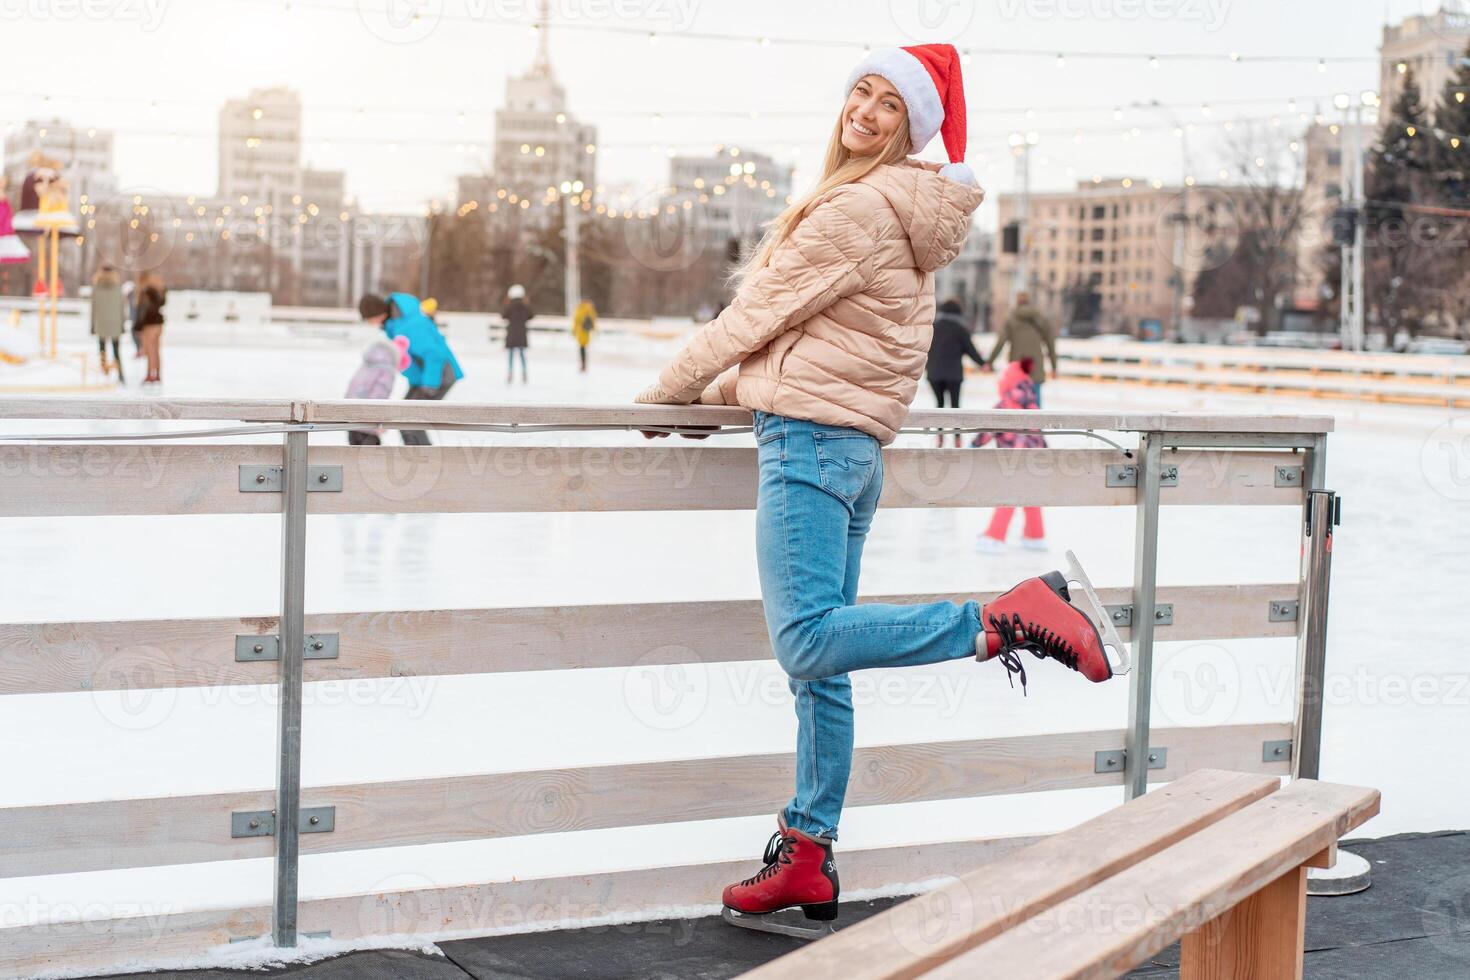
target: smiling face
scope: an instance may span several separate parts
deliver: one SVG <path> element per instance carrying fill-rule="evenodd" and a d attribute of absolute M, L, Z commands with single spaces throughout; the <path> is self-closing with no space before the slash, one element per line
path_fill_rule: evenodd
<path fill-rule="evenodd" d="M 880 75 L 870 74 L 860 78 L 849 95 L 842 114 L 841 140 L 844 147 L 855 156 L 865 156 L 878 153 L 901 127 L 907 127 L 907 110 L 896 89 Z"/>

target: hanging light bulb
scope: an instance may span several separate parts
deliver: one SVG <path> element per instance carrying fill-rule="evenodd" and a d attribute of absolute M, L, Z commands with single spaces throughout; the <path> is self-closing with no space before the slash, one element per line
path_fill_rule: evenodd
<path fill-rule="evenodd" d="M 1149 67 L 1152 69 L 1158 69 L 1160 66 L 1160 62 L 1157 56 L 1150 56 L 1149 61 Z"/>
<path fill-rule="evenodd" d="M 1066 58 L 1064 54 L 1058 53 L 1056 60 L 1056 67 L 1059 69 L 1066 69 Z"/>

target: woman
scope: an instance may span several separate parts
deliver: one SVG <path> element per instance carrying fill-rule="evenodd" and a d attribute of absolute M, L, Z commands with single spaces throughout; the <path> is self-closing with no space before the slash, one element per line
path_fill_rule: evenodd
<path fill-rule="evenodd" d="M 143 384 L 161 384 L 161 336 L 164 323 L 163 308 L 166 302 L 166 291 L 161 278 L 153 273 L 145 273 L 138 280 L 136 304 L 136 326 L 141 346 L 147 361 L 147 372 Z"/>
<path fill-rule="evenodd" d="M 525 290 L 523 286 L 516 284 L 511 286 L 507 292 L 507 303 L 501 312 L 506 324 L 505 342 L 508 354 L 508 364 L 507 385 L 513 381 L 514 362 L 519 354 L 523 383 L 528 383 L 526 360 L 526 349 L 528 345 L 528 321 L 534 317 L 525 298 Z"/>
<path fill-rule="evenodd" d="M 109 373 L 110 366 L 116 366 L 119 384 L 124 383 L 119 347 L 126 319 L 126 307 L 120 277 L 115 267 L 109 264 L 103 264 L 93 278 L 90 308 L 90 331 L 97 338 L 103 375 Z M 108 359 L 107 346 L 110 341 L 112 351 L 112 361 Z"/>
<path fill-rule="evenodd" d="M 780 814 L 761 872 L 723 891 L 727 920 L 761 929 L 763 914 L 798 906 L 813 920 L 837 917 L 838 882 L 832 851 L 851 766 L 853 715 L 850 670 L 929 664 L 966 657 L 997 659 L 1026 682 L 1018 650 L 1053 658 L 1099 682 L 1112 675 L 1095 625 L 1067 602 L 1064 577 L 1055 572 L 1020 584 L 981 610 L 979 603 L 855 604 L 862 551 L 882 486 L 881 446 L 895 439 L 925 366 L 934 310 L 933 271 L 956 257 L 982 194 L 963 162 L 966 124 L 958 54 L 949 44 L 874 51 L 852 73 L 817 186 L 778 217 L 746 269 L 732 305 L 694 335 L 637 402 L 736 404 L 752 409 L 758 453 L 757 553 L 763 602 L 773 652 L 790 679 L 798 722 L 795 795 Z M 951 162 L 943 167 L 908 159 L 940 131 Z"/>

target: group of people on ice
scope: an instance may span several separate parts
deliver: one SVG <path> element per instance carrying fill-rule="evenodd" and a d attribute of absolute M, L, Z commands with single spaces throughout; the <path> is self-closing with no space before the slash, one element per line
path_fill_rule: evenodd
<path fill-rule="evenodd" d="M 135 282 L 125 282 L 116 266 L 104 262 L 93 276 L 89 312 L 89 331 L 97 340 L 101 368 L 104 376 L 115 371 L 119 385 L 125 383 L 123 360 L 120 351 L 120 340 L 124 333 L 131 332 L 136 358 L 146 358 L 146 372 L 142 384 L 149 385 L 161 383 L 161 347 L 167 291 L 160 276 L 155 273 L 142 273 Z"/>
<path fill-rule="evenodd" d="M 441 400 L 465 374 L 436 320 L 437 303 L 432 297 L 422 301 L 408 293 L 394 292 L 384 296 L 369 293 L 360 299 L 357 310 L 364 321 L 379 326 L 384 336 L 364 350 L 362 363 L 348 385 L 347 398 L 384 399 L 390 397 L 396 375 L 401 373 L 409 385 L 404 398 L 415 400 Z M 529 346 L 529 324 L 534 316 L 522 285 L 511 285 L 501 312 L 507 356 L 507 385 L 514 382 L 516 364 L 519 360 L 522 383 L 528 383 L 526 351 Z M 579 350 L 579 371 L 587 371 L 587 350 L 596 327 L 597 309 L 589 300 L 581 301 L 572 314 L 572 331 Z M 381 434 L 374 430 L 349 431 L 351 445 L 381 445 Z M 402 430 L 404 445 L 430 445 L 427 433 L 420 430 Z"/>

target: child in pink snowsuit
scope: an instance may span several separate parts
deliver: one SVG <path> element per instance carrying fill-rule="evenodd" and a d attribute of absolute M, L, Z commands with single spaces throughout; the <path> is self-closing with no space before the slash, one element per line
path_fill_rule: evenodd
<path fill-rule="evenodd" d="M 390 396 L 397 373 L 409 364 L 409 337 L 400 336 L 388 341 L 378 341 L 364 351 L 361 365 L 350 380 L 346 396 L 350 399 L 385 399 Z M 348 430 L 348 443 L 354 446 L 381 445 L 381 430 Z"/>
<path fill-rule="evenodd" d="M 1036 386 L 1030 375 L 1034 365 L 1030 357 L 1010 362 L 998 381 L 999 399 L 994 408 L 1034 410 L 1039 408 Z M 1011 505 L 995 508 L 989 527 L 977 540 L 976 549 L 988 553 L 998 553 L 1004 550 L 1005 539 L 1015 510 Z M 992 440 L 1001 448 L 1041 448 L 1047 446 L 1044 437 L 1037 431 L 1022 432 L 980 433 L 971 442 L 972 447 L 982 447 Z M 1022 547 L 1040 551 L 1046 548 L 1042 515 L 1040 507 L 1024 507 Z"/>

